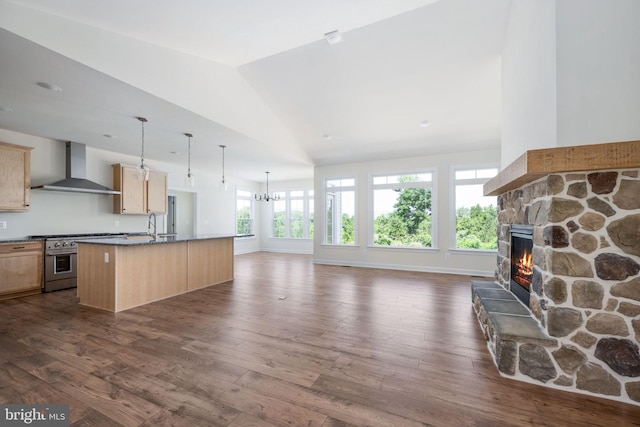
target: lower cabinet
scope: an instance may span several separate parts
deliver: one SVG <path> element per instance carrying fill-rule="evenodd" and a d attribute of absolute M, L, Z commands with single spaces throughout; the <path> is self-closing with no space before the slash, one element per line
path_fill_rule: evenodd
<path fill-rule="evenodd" d="M 42 292 L 43 280 L 43 242 L 20 242 L 16 243 L 0 243 L 0 299 L 4 299 L 38 293 Z"/>

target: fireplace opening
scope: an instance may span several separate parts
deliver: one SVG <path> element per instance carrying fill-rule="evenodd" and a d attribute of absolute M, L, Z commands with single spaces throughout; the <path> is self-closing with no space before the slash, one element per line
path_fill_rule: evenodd
<path fill-rule="evenodd" d="M 530 290 L 533 274 L 533 263 L 532 259 L 533 243 L 533 227 L 524 225 L 511 225 L 511 267 L 510 286 L 511 290 L 516 296 L 520 300 L 529 308 L 530 299 Z"/>

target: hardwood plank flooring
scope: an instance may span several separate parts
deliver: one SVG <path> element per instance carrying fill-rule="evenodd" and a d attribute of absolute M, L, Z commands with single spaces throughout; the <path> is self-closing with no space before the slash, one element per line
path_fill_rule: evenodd
<path fill-rule="evenodd" d="M 314 265 L 308 255 L 254 253 L 235 257 L 235 280 L 115 314 L 79 306 L 74 289 L 0 302 L 0 403 L 69 403 L 73 426 L 323 426 L 596 426 L 640 426 L 640 407 L 510 380 L 498 375 L 471 307 L 470 277 L 451 275 Z"/>

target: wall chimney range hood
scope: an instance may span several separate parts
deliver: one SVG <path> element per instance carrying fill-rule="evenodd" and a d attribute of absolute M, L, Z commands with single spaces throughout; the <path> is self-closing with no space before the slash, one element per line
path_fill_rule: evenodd
<path fill-rule="evenodd" d="M 30 187 L 33 189 L 39 189 L 51 191 L 78 192 L 83 193 L 102 194 L 114 195 L 122 193 L 89 180 L 86 177 L 86 145 L 70 141 L 66 143 L 66 179 L 49 184 Z"/>

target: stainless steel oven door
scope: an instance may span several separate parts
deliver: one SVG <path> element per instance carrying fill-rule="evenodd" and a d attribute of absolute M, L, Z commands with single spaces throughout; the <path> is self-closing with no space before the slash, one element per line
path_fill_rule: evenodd
<path fill-rule="evenodd" d="M 45 282 L 67 279 L 73 279 L 77 277 L 77 253 L 56 253 L 48 252 L 45 257 Z"/>

